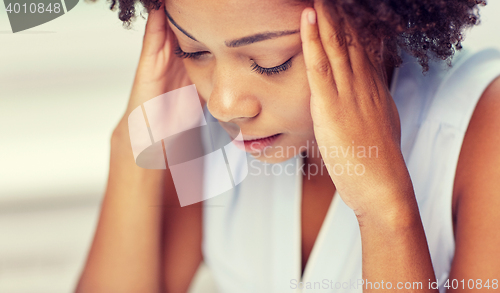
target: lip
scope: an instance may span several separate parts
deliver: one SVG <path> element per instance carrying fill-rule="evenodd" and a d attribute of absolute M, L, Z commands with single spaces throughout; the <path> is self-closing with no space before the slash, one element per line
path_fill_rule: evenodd
<path fill-rule="evenodd" d="M 261 151 L 265 148 L 270 146 L 280 137 L 282 133 L 278 133 L 273 135 L 264 137 L 262 136 L 255 136 L 245 135 L 242 140 L 233 139 L 233 144 L 234 142 L 235 146 L 242 150 L 249 152 Z"/>
<path fill-rule="evenodd" d="M 266 136 L 249 135 L 243 134 L 240 131 L 242 138 L 243 139 L 239 139 L 239 134 L 235 136 L 231 132 L 227 131 L 226 131 L 229 135 L 232 141 L 233 140 L 242 141 L 246 141 L 257 140 L 271 137 L 282 133 L 276 133 L 272 135 Z"/>

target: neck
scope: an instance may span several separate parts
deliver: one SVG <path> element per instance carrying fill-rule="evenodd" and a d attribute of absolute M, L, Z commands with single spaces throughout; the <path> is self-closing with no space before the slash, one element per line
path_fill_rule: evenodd
<path fill-rule="evenodd" d="M 316 143 L 308 150 L 307 155 L 304 159 L 304 169 L 305 175 L 303 175 L 305 179 L 314 181 L 331 180 L 326 167 L 323 162 L 321 155 L 318 148 Z"/>
<path fill-rule="evenodd" d="M 388 87 L 389 91 L 391 89 L 394 71 L 395 68 L 390 60 L 392 59 L 389 54 L 385 47 L 381 50 L 383 50 L 383 65 L 385 69 L 384 73 L 385 75 L 386 83 Z"/>
<path fill-rule="evenodd" d="M 386 64 L 386 72 L 385 70 L 386 76 L 386 80 L 389 91 L 390 90 L 392 85 L 393 76 L 395 68 L 396 67 L 392 66 Z"/>

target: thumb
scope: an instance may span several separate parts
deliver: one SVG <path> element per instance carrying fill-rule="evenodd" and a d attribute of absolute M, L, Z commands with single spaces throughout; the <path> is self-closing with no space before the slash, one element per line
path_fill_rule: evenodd
<path fill-rule="evenodd" d="M 164 10 L 164 3 L 163 1 L 158 10 L 152 9 L 149 11 L 143 41 L 143 46 L 141 54 L 142 55 L 148 56 L 156 54 L 162 49 L 165 43 L 166 35 L 166 18 Z"/>

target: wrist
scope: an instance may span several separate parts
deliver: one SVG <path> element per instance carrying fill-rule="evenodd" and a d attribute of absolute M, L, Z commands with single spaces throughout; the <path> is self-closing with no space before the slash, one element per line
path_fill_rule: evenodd
<path fill-rule="evenodd" d="M 138 166 L 135 161 L 131 145 L 130 138 L 127 127 L 119 125 L 112 133 L 110 147 L 110 173 L 117 174 L 122 174 L 127 177 L 133 182 L 136 179 L 140 180 L 155 181 L 162 180 L 165 175 L 165 169 L 149 169 Z"/>
<path fill-rule="evenodd" d="M 130 137 L 128 127 L 128 121 L 124 118 L 122 118 L 114 129 L 112 133 L 110 141 L 112 151 L 115 148 L 125 145 L 129 144 L 130 146 Z"/>
<path fill-rule="evenodd" d="M 384 227 L 396 229 L 399 228 L 403 228 L 414 225 L 416 221 L 420 222 L 420 216 L 418 206 L 413 189 L 411 182 L 406 185 L 399 185 L 394 188 L 381 190 L 371 196 L 371 202 L 360 206 L 354 211 L 360 225 L 361 226 L 376 226 L 380 225 Z"/>
<path fill-rule="evenodd" d="M 373 206 L 368 210 L 361 212 L 356 212 L 356 217 L 361 229 L 375 229 L 380 231 L 395 232 L 409 229 L 421 224 L 421 219 L 416 201 L 410 202 L 400 201 L 402 202 L 397 202 L 378 208 Z"/>
<path fill-rule="evenodd" d="M 108 182 L 106 193 L 106 197 L 111 199 L 126 200 L 129 204 L 136 205 L 138 204 L 145 207 L 160 206 L 164 204 L 164 191 L 167 178 L 167 170 L 161 169 L 146 169 L 138 166 L 135 161 L 131 148 L 129 137 L 118 135 L 113 135 L 111 142 L 110 160 Z"/>

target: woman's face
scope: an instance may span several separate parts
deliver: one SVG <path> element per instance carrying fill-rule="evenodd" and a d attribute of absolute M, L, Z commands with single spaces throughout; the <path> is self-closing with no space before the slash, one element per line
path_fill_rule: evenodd
<path fill-rule="evenodd" d="M 289 0 L 167 0 L 166 9 L 169 15 L 169 23 L 176 36 L 180 49 L 188 54 L 183 54 L 185 67 L 192 82 L 196 85 L 199 95 L 206 101 L 208 109 L 233 139 L 241 131 L 245 140 L 276 135 L 271 141 L 272 145 L 264 149 L 252 149 L 251 142 L 245 143 L 246 150 L 259 160 L 271 163 L 282 162 L 296 155 L 315 143 L 309 104 L 310 94 L 302 51 L 300 32 L 300 15 L 306 4 L 295 4 Z M 262 144 L 254 142 L 253 146 L 257 148 L 266 145 L 261 139 Z"/>

